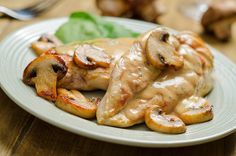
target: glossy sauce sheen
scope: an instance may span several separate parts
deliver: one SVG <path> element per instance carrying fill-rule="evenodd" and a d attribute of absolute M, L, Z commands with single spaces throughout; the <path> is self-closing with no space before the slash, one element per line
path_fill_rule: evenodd
<path fill-rule="evenodd" d="M 88 41 L 81 43 L 75 43 L 55 48 L 56 53 L 65 61 L 68 69 L 66 75 L 57 82 L 57 87 L 68 89 L 73 89 L 89 91 L 98 89 L 107 90 L 105 95 L 98 106 L 96 113 L 98 123 L 112 126 L 123 127 L 128 127 L 143 122 L 145 116 L 145 122 L 149 117 L 144 113 L 153 106 L 159 106 L 161 110 L 168 114 L 173 114 L 178 121 L 180 116 L 184 117 L 185 123 L 188 124 L 207 121 L 212 118 L 211 106 L 205 100 L 201 100 L 201 97 L 207 94 L 212 88 L 212 82 L 211 73 L 213 66 L 213 57 L 211 53 L 204 43 L 199 37 L 192 33 L 183 32 L 172 36 L 166 29 L 157 28 L 145 33 L 136 39 L 123 38 L 115 39 L 99 39 Z M 88 50 L 97 50 L 101 56 L 109 56 L 109 67 L 96 67 L 95 69 L 87 68 L 80 59 L 74 61 L 74 50 L 84 61 L 89 63 L 87 49 L 94 58 L 100 56 L 96 56 Z M 197 99 L 202 106 L 197 108 L 202 113 L 191 116 L 187 115 L 196 112 L 193 108 L 189 109 L 185 108 L 186 103 L 191 107 L 193 99 Z M 168 37 L 164 41 L 162 38 L 166 33 Z M 163 48 L 170 48 L 163 53 Z M 175 133 L 168 129 L 166 132 Z M 175 132 L 184 132 L 185 128 L 180 131 Z M 148 125 L 151 128 L 156 126 Z"/>
<path fill-rule="evenodd" d="M 137 47 L 136 43 L 132 46 L 130 52 L 125 54 L 116 65 L 112 73 L 109 87 L 106 94 L 98 108 L 97 115 L 98 123 L 121 127 L 128 127 L 138 123 L 143 122 L 146 109 L 153 105 L 159 105 L 167 114 L 171 113 L 175 114 L 175 107 L 183 100 L 192 96 L 200 97 L 206 95 L 212 88 L 212 82 L 211 73 L 213 65 L 213 57 L 208 49 L 202 41 L 192 34 L 182 33 L 177 36 L 181 44 L 178 49 L 179 54 L 184 57 L 184 66 L 177 70 L 173 68 L 169 68 L 162 71 L 159 76 L 160 71 L 151 69 L 149 67 L 149 72 L 154 73 L 153 77 L 138 68 L 143 69 L 147 68 L 147 63 L 145 60 L 145 49 L 136 49 L 132 52 L 132 48 Z M 147 37 L 145 35 L 139 43 L 140 47 L 145 47 Z M 139 81 L 136 86 L 137 88 L 133 88 L 135 81 Z M 136 75 L 140 74 L 142 78 L 136 77 L 132 75 Z M 145 75 L 149 78 L 145 82 Z M 120 101 L 117 99 L 125 99 L 125 101 Z M 125 60 L 129 60 L 129 63 L 125 63 Z M 143 63 L 134 64 L 140 61 Z M 139 86 L 142 89 L 137 89 Z"/>
<path fill-rule="evenodd" d="M 68 71 L 65 77 L 58 82 L 58 86 L 64 88 L 68 89 L 89 90 L 100 89 L 105 90 L 107 89 L 111 73 L 112 70 L 115 64 L 124 53 L 127 52 L 134 41 L 134 39 L 128 38 L 121 38 L 117 39 L 97 39 L 85 42 L 104 50 L 104 52 L 111 56 L 111 62 L 108 68 L 101 68 L 101 67 L 94 69 L 90 70 L 82 69 L 75 65 L 75 64 L 72 60 L 68 62 Z M 57 53 L 62 54 L 66 54 L 72 56 L 73 56 L 74 51 L 79 44 L 82 44 L 80 43 L 74 43 L 69 45 L 58 47 L 56 49 Z"/>

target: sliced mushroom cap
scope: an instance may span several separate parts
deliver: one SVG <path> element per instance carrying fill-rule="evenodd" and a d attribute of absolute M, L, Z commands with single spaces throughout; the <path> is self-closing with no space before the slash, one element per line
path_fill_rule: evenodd
<path fill-rule="evenodd" d="M 103 68 L 109 67 L 111 61 L 111 57 L 104 52 L 103 49 L 97 47 L 92 45 L 86 44 L 82 44 L 84 45 L 80 45 L 75 51 L 73 58 L 74 62 L 80 67 L 86 69 L 93 69 L 99 67 L 105 67 Z"/>
<path fill-rule="evenodd" d="M 206 99 L 199 97 L 197 97 L 193 96 L 189 98 L 184 100 L 179 104 L 177 106 L 175 109 L 175 111 L 185 124 L 192 124 L 199 123 L 211 120 L 213 117 L 212 105 L 210 105 Z"/>
<path fill-rule="evenodd" d="M 61 108 L 61 109 L 78 116 L 84 118 L 94 118 L 96 113 L 97 106 L 98 105 L 92 102 L 98 102 L 96 101 L 90 101 L 85 97 L 78 91 L 77 90 L 73 90 L 69 91 L 65 89 L 59 88 L 58 91 L 58 95 L 57 99 L 55 103 L 57 107 Z"/>
<path fill-rule="evenodd" d="M 32 43 L 31 42 L 31 47 L 35 53 L 39 56 L 50 49 L 56 46 L 52 43 L 40 41 L 36 41 Z"/>
<path fill-rule="evenodd" d="M 166 133 L 174 134 L 183 133 L 186 131 L 186 127 L 182 120 L 177 117 L 178 116 L 172 115 L 167 115 L 161 110 L 159 106 L 153 106 L 146 110 L 145 115 L 145 122 L 146 124 L 151 130 L 159 132 Z"/>
<path fill-rule="evenodd" d="M 172 66 L 176 68 L 179 68 L 183 66 L 183 60 L 182 56 L 179 55 L 176 50 L 177 47 L 176 47 L 178 43 L 174 43 L 174 36 L 171 36 L 167 30 L 158 28 L 160 29 L 156 29 L 150 33 L 150 35 L 147 40 L 146 47 L 147 59 L 150 63 L 152 65 L 157 68 L 163 68 L 166 66 Z"/>
<path fill-rule="evenodd" d="M 56 90 L 57 80 L 61 79 L 66 74 L 67 68 L 62 58 L 56 55 L 44 55 L 39 57 L 34 60 L 25 68 L 23 76 L 23 82 L 29 85 L 35 85 L 36 90 L 38 95 L 42 97 L 51 101 L 55 101 L 57 96 Z"/>
<path fill-rule="evenodd" d="M 186 44 L 188 45 L 198 52 L 204 54 L 206 58 L 209 58 L 207 59 L 212 60 L 213 58 L 213 56 L 208 48 L 202 39 L 195 33 L 187 31 L 184 31 L 180 33 L 177 36 L 177 37 L 181 44 Z"/>
<path fill-rule="evenodd" d="M 46 42 L 54 44 L 55 46 L 59 46 L 64 44 L 54 35 L 50 34 L 43 34 L 39 39 L 38 41 Z"/>
<path fill-rule="evenodd" d="M 178 50 L 180 46 L 180 42 L 179 41 L 175 35 L 170 35 L 167 40 L 167 44 L 168 43 L 173 47 L 174 47 L 176 51 Z"/>
<path fill-rule="evenodd" d="M 62 45 L 62 43 L 56 36 L 47 34 L 43 34 L 38 40 L 38 41 L 33 42 L 31 45 L 31 47 L 38 56 L 39 56 L 45 52 L 51 49 L 52 48 Z"/>

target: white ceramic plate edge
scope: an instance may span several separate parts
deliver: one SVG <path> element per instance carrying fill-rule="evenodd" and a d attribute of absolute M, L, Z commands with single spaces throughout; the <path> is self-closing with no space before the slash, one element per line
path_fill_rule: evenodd
<path fill-rule="evenodd" d="M 172 147 L 194 145 L 211 141 L 221 138 L 232 133 L 236 131 L 236 126 L 235 124 L 232 128 L 222 132 L 215 135 L 209 136 L 205 138 L 195 139 L 190 140 L 192 141 L 171 142 L 163 144 L 159 144 L 155 142 L 148 142 L 150 141 L 144 142 L 146 141 L 141 142 L 137 142 L 134 140 L 126 139 L 128 140 L 121 139 L 118 137 L 112 136 L 114 137 L 106 136 L 105 134 L 103 135 L 100 134 L 95 132 L 91 133 L 87 131 L 73 127 L 74 126 L 66 126 L 60 122 L 56 122 L 50 118 L 43 116 L 36 111 L 30 109 L 23 104 L 16 98 L 9 93 L 8 90 L 2 82 L 3 81 L 0 81 L 0 85 L 4 92 L 17 104 L 21 107 L 28 112 L 29 112 L 40 119 L 41 119 L 53 125 L 72 132 L 78 134 L 91 138 L 109 142 L 122 144 L 129 145 L 147 147 Z M 231 70 L 234 70 L 236 74 L 236 68 L 234 63 L 230 61 L 229 62 L 235 67 Z M 218 55 L 221 55 L 222 60 L 223 59 L 228 59 L 223 55 L 218 52 L 217 56 Z M 8 35 L 11 36 L 22 30 L 22 29 Z M 32 25 L 28 26 L 23 28 L 23 29 L 27 29 L 29 27 L 34 26 Z M 2 42 L 3 42 L 9 38 L 7 36 Z M 112 20 L 116 20 L 116 18 L 108 18 Z M 146 22 L 137 21 L 140 23 L 144 23 Z M 46 23 L 48 21 L 42 21 L 44 22 L 39 22 L 41 23 L 45 22 Z M 135 20 L 131 20 L 136 22 L 138 22 Z M 3 44 L 1 42 L 0 46 Z"/>

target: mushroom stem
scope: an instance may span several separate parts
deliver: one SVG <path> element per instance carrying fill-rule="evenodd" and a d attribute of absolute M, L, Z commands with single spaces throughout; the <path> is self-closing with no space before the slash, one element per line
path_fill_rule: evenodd
<path fill-rule="evenodd" d="M 36 90 L 38 95 L 46 99 L 51 101 L 55 101 L 57 96 L 56 88 L 57 86 L 57 80 L 60 80 L 65 75 L 67 71 L 67 67 L 64 60 L 60 57 L 56 55 L 55 55 L 46 54 L 39 57 L 34 60 L 25 68 L 23 76 L 23 82 L 29 85 L 35 85 Z"/>
<path fill-rule="evenodd" d="M 53 101 L 56 99 L 57 95 L 56 91 L 57 81 L 57 73 L 54 72 L 52 68 L 46 68 L 47 72 L 45 72 L 44 68 L 42 68 L 37 71 L 37 77 L 33 78 L 32 82 L 33 81 L 34 82 L 37 93 L 39 96 L 43 97 L 48 100 Z M 49 78 L 50 76 L 50 80 Z"/>

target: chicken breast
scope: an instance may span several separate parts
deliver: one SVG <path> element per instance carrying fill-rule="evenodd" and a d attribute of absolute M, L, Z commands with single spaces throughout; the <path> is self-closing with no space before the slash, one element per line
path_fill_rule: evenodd
<path fill-rule="evenodd" d="M 136 39 L 123 38 L 115 39 L 98 39 L 89 41 L 54 47 L 42 53 L 43 49 L 36 49 L 40 51 L 40 56 L 31 63 L 32 68 L 26 68 L 23 81 L 30 85 L 35 85 L 42 93 L 48 88 L 53 88 L 53 98 L 49 98 L 43 94 L 38 94 L 39 96 L 56 102 L 59 107 L 69 112 L 77 115 L 81 117 L 92 118 L 96 114 L 98 124 L 120 127 L 128 127 L 145 121 L 146 125 L 152 130 L 164 133 L 182 133 L 186 131 L 186 124 L 192 124 L 207 121 L 213 119 L 212 105 L 202 97 L 210 92 L 213 87 L 213 81 L 211 74 L 213 67 L 213 56 L 205 44 L 196 34 L 189 32 L 182 32 L 175 34 L 170 33 L 171 31 L 165 28 L 156 28 L 145 33 Z M 97 89 L 106 90 L 106 93 L 99 104 L 94 107 L 89 111 L 86 109 L 78 109 L 77 104 L 91 104 L 88 99 L 81 100 L 82 94 L 74 90 L 92 91 Z M 49 67 L 54 79 L 53 83 L 48 83 L 47 74 L 44 70 Z M 56 88 L 62 88 L 58 91 L 64 91 L 57 96 Z M 48 57 L 55 61 L 48 63 Z M 70 101 L 72 97 L 76 97 L 76 101 Z M 39 80 L 45 81 L 32 81 L 35 77 Z M 46 62 L 47 66 L 41 66 L 45 64 Z"/>
<path fill-rule="evenodd" d="M 128 51 L 130 47 L 134 40 L 129 38 L 121 38 L 119 39 L 101 39 L 90 41 L 87 43 L 99 48 L 105 52 L 106 54 L 110 56 L 111 60 L 109 65 L 107 68 L 99 67 L 98 67 L 94 69 L 84 69 L 75 64 L 75 62 L 71 59 L 70 58 L 67 64 L 68 66 L 68 70 L 64 78 L 62 79 L 58 82 L 58 86 L 62 88 L 70 89 L 87 90 L 85 91 L 98 89 L 105 90 L 107 89 L 112 69 L 116 63 L 124 53 Z M 60 54 L 66 54 L 71 55 L 71 49 L 77 49 L 74 47 L 78 47 L 78 45 L 71 45 L 67 47 L 60 47 L 56 48 L 56 51 Z"/>
<path fill-rule="evenodd" d="M 183 58 L 184 64 L 179 70 L 171 66 L 164 68 L 160 74 L 160 69 L 154 69 L 147 65 L 145 53 L 146 53 L 145 49 L 137 48 L 124 55 L 113 69 L 109 86 L 105 96 L 102 100 L 98 107 L 97 116 L 98 123 L 118 127 L 128 127 L 143 122 L 146 110 L 154 105 L 158 105 L 162 110 L 168 114 L 173 113 L 175 114 L 175 107 L 183 100 L 193 96 L 201 97 L 207 94 L 212 88 L 212 80 L 211 73 L 213 66 L 213 56 L 201 39 L 192 33 L 183 32 L 174 37 L 179 41 L 178 52 Z M 138 47 L 138 43 L 134 43 L 133 47 Z M 145 44 L 144 40 L 143 44 Z"/>

